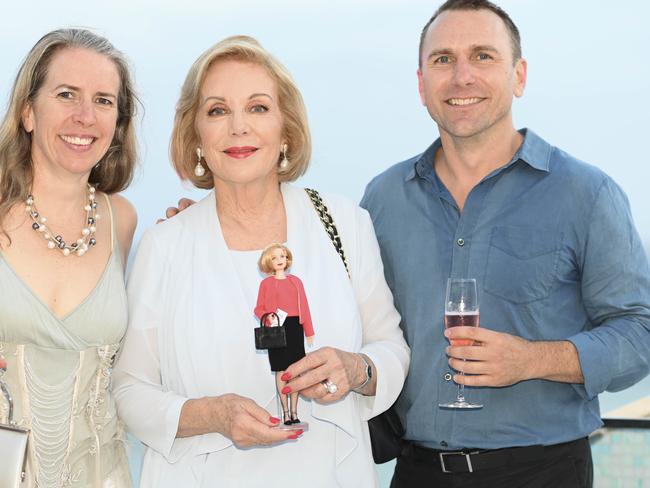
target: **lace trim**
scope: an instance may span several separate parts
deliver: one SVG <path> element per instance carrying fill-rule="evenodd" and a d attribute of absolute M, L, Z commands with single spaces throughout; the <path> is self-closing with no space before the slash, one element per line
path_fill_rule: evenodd
<path fill-rule="evenodd" d="M 56 384 L 51 385 L 42 381 L 34 370 L 28 359 L 24 358 L 26 385 L 31 401 L 31 432 L 34 439 L 34 451 L 38 466 L 36 477 L 38 486 L 60 486 L 66 478 L 70 479 L 70 469 L 67 465 L 68 455 L 70 451 L 72 413 L 75 388 L 82 363 L 80 355 L 78 363 L 71 373 Z M 70 483 L 66 482 L 63 486 Z"/>
<path fill-rule="evenodd" d="M 90 395 L 89 401 L 86 408 L 88 417 L 94 436 L 95 443 L 90 450 L 90 454 L 95 457 L 95 483 L 97 487 L 101 487 L 101 462 L 100 449 L 101 447 L 99 435 L 105 422 L 110 420 L 111 416 L 106 407 L 106 398 L 109 386 L 113 362 L 120 344 L 112 344 L 98 348 L 97 352 L 100 359 L 95 378 L 95 386 Z"/>
<path fill-rule="evenodd" d="M 68 459 L 77 445 L 73 440 L 76 424 L 81 416 L 86 418 L 93 432 L 93 442 L 88 451 L 94 462 L 94 478 L 87 478 L 85 482 L 96 488 L 101 488 L 106 480 L 102 480 L 101 443 L 100 434 L 104 425 L 112 420 L 113 415 L 107 400 L 111 371 L 120 344 L 111 344 L 79 352 L 78 363 L 66 377 L 56 384 L 48 384 L 44 382 L 26 358 L 23 345 L 17 345 L 15 351 L 6 348 L 4 343 L 0 341 L 0 354 L 7 353 L 16 356 L 15 367 L 23 393 L 22 398 L 23 402 L 22 415 L 15 420 L 22 426 L 31 430 L 31 471 L 35 486 L 63 488 L 72 486 L 80 482 L 87 463 L 73 471 Z M 78 402 L 82 380 L 81 369 L 88 360 L 92 360 L 96 353 L 99 360 L 94 373 L 87 403 L 80 406 Z M 118 424 L 118 436 L 125 436 Z M 68 399 L 69 403 L 63 406 L 61 402 Z M 4 407 L 0 401 L 0 413 Z"/>

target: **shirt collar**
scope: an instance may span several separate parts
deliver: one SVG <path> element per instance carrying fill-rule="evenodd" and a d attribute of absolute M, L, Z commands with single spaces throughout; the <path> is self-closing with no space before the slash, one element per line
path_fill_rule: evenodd
<path fill-rule="evenodd" d="M 550 171 L 550 158 L 552 150 L 552 146 L 536 134 L 530 129 L 524 128 L 519 131 L 524 137 L 524 141 L 510 161 L 496 172 L 510 166 L 518 161 L 521 161 L 538 170 L 548 172 Z M 439 137 L 425 152 L 415 159 L 414 166 L 406 175 L 405 181 L 409 181 L 417 176 L 424 178 L 434 172 L 433 165 L 436 152 L 441 146 L 441 141 Z"/>
<path fill-rule="evenodd" d="M 519 131 L 524 137 L 523 143 L 515 154 L 511 163 L 521 160 L 533 168 L 541 171 L 550 172 L 550 162 L 552 150 L 552 146 L 530 129 L 524 128 Z"/>

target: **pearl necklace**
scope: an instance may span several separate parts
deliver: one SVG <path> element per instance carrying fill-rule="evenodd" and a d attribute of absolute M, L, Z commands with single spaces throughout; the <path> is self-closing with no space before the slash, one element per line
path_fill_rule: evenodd
<path fill-rule="evenodd" d="M 26 210 L 32 221 L 32 228 L 36 231 L 41 233 L 46 240 L 48 249 L 59 249 L 64 256 L 69 256 L 72 252 L 81 257 L 93 246 L 97 244 L 94 236 L 96 229 L 96 222 L 101 216 L 96 212 L 97 204 L 95 200 L 95 188 L 88 183 L 87 194 L 87 204 L 83 207 L 86 212 L 85 225 L 81 232 L 82 236 L 70 245 L 67 245 L 62 236 L 52 232 L 46 224 L 47 219 L 40 215 L 34 203 L 34 199 L 33 195 L 29 195 L 26 201 Z"/>

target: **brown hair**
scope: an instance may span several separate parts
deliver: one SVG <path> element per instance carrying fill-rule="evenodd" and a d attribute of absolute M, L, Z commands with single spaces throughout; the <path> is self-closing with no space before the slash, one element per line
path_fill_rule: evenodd
<path fill-rule="evenodd" d="M 288 146 L 286 154 L 289 164 L 287 168 L 278 171 L 280 181 L 294 181 L 306 172 L 311 158 L 311 138 L 308 125 L 306 111 L 302 97 L 294 81 L 286 68 L 259 44 L 254 38 L 246 36 L 233 36 L 225 39 L 206 50 L 192 65 L 185 79 L 177 105 L 170 147 L 171 159 L 178 174 L 183 180 L 188 180 L 198 188 L 209 189 L 213 187 L 213 179 L 208 167 L 203 177 L 197 177 L 193 170 L 197 162 L 196 149 L 199 145 L 199 138 L 195 128 L 195 120 L 199 105 L 200 90 L 208 70 L 214 64 L 223 60 L 235 60 L 254 63 L 263 66 L 276 83 L 278 90 L 278 104 L 283 116 L 283 135 Z"/>
<path fill-rule="evenodd" d="M 271 252 L 277 249 L 280 249 L 284 251 L 286 256 L 287 262 L 285 269 L 286 271 L 291 267 L 293 259 L 291 251 L 284 245 L 279 243 L 272 243 L 263 250 L 261 255 L 258 261 L 258 266 L 261 271 L 266 274 L 273 274 L 274 272 L 271 262 L 272 257 Z"/>
<path fill-rule="evenodd" d="M 134 123 L 138 101 L 126 58 L 107 39 L 84 29 L 60 29 L 48 33 L 37 42 L 28 53 L 19 70 L 11 91 L 8 110 L 0 127 L 0 230 L 4 218 L 16 203 L 27 198 L 33 181 L 31 150 L 32 135 L 26 131 L 22 124 L 22 114 L 26 105 L 33 102 L 46 78 L 51 61 L 56 53 L 67 48 L 83 48 L 102 54 L 114 62 L 120 77 L 120 85 L 117 103 L 118 113 L 114 137 L 106 153 L 90 173 L 89 182 L 99 190 L 108 193 L 123 191 L 132 180 L 137 157 L 137 146 Z"/>
<path fill-rule="evenodd" d="M 519 30 L 508 14 L 502 8 L 488 0 L 448 0 L 440 6 L 425 25 L 421 33 L 419 46 L 418 61 L 420 68 L 422 64 L 422 53 L 424 41 L 429 27 L 442 12 L 456 10 L 489 10 L 498 16 L 504 23 L 509 33 L 511 41 L 513 57 L 513 63 L 516 63 L 522 56 L 521 40 Z"/>

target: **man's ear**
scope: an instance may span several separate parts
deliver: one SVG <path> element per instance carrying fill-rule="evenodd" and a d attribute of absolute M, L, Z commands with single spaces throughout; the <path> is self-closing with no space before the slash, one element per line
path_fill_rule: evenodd
<path fill-rule="evenodd" d="M 513 93 L 515 97 L 519 97 L 523 96 L 524 90 L 526 85 L 527 75 L 527 62 L 524 58 L 520 58 L 517 62 L 515 66 L 515 85 Z"/>
<path fill-rule="evenodd" d="M 426 106 L 426 100 L 424 92 L 424 84 L 422 74 L 422 70 L 421 68 L 417 70 L 418 85 L 418 89 L 420 97 L 421 102 L 423 106 Z"/>

